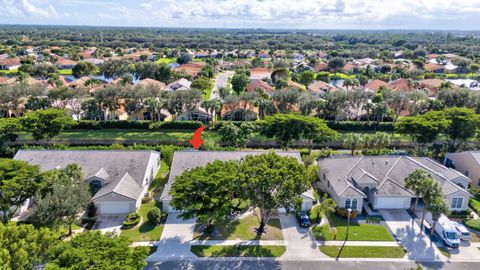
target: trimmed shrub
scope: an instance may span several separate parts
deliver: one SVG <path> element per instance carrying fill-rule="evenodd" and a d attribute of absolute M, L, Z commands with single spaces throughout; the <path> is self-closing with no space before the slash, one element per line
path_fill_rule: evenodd
<path fill-rule="evenodd" d="M 199 128 L 204 125 L 202 122 L 198 121 L 173 121 L 169 122 L 161 122 L 151 123 L 148 129 L 155 130 L 171 129 L 190 130 L 195 130 Z"/>
<path fill-rule="evenodd" d="M 233 124 L 238 127 L 239 127 L 243 124 L 248 124 L 250 128 L 251 128 L 255 131 L 257 131 L 261 128 L 262 124 L 262 122 L 260 121 L 219 121 L 215 123 L 214 131 L 215 130 L 219 130 L 225 123 L 229 123 Z"/>
<path fill-rule="evenodd" d="M 462 222 L 467 226 L 467 227 L 476 231 L 480 231 L 480 219 L 467 219 Z"/>
<path fill-rule="evenodd" d="M 162 214 L 159 208 L 155 207 L 151 209 L 150 209 L 147 214 L 148 221 L 153 224 L 157 224 L 160 223 L 162 215 Z"/>
<path fill-rule="evenodd" d="M 393 132 L 394 130 L 394 123 L 392 122 L 370 122 L 348 121 L 327 121 L 327 123 L 328 127 L 335 130 L 346 131 L 388 131 Z"/>
<path fill-rule="evenodd" d="M 135 226 L 140 222 L 141 218 L 141 217 L 138 213 L 134 212 L 129 214 L 128 214 L 127 218 L 123 222 L 123 227 L 128 228 L 134 227 Z"/>
<path fill-rule="evenodd" d="M 469 218 L 471 214 L 471 210 L 469 209 L 465 210 L 467 211 L 453 211 L 447 216 L 450 218 L 461 218 L 459 219 Z"/>
<path fill-rule="evenodd" d="M 132 120 L 124 121 L 126 120 L 104 121 L 82 120 L 74 125 L 71 129 L 85 129 L 90 130 L 113 129 L 141 129 L 148 130 L 150 126 L 151 122 L 149 121 Z"/>
<path fill-rule="evenodd" d="M 476 196 L 475 198 L 471 198 L 469 202 L 470 207 L 472 207 L 477 214 L 480 214 L 480 201 L 476 199 Z"/>
<path fill-rule="evenodd" d="M 337 208 L 336 210 L 336 214 L 342 217 L 347 218 L 348 218 L 348 210 L 345 208 Z M 356 210 L 352 210 L 350 214 L 350 219 L 355 219 L 358 215 L 358 211 Z"/>

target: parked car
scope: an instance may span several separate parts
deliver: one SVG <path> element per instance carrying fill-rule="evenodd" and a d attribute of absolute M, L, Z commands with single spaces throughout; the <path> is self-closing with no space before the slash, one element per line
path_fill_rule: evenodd
<path fill-rule="evenodd" d="M 307 213 L 302 211 L 297 215 L 297 219 L 301 227 L 307 227 L 311 226 L 311 223 Z"/>
<path fill-rule="evenodd" d="M 452 223 L 457 231 L 458 233 L 459 238 L 463 241 L 470 241 L 471 237 L 470 231 L 463 225 L 457 222 L 452 221 Z"/>

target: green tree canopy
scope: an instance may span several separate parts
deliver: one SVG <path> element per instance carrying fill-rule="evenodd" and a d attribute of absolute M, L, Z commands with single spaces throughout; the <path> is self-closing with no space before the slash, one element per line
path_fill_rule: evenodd
<path fill-rule="evenodd" d="M 71 116 L 66 115 L 65 111 L 58 109 L 51 108 L 46 110 L 27 112 L 23 118 L 21 118 L 21 122 L 24 128 L 31 133 L 32 137 L 37 141 L 42 140 L 46 140 L 49 144 L 53 138 L 58 135 L 65 129 L 69 127 L 75 123 Z"/>
<path fill-rule="evenodd" d="M 245 147 L 253 131 L 253 128 L 251 124 L 246 122 L 241 123 L 240 126 L 236 126 L 236 125 L 230 122 L 224 122 L 219 130 L 219 134 L 221 138 L 221 141 L 233 146 L 238 147 Z"/>
<path fill-rule="evenodd" d="M 142 270 L 146 265 L 145 259 L 148 255 L 148 250 L 145 248 L 130 248 L 128 239 L 120 237 L 116 237 L 109 234 L 104 235 L 99 231 L 88 231 L 75 236 L 69 241 L 64 241 L 50 249 L 50 259 L 45 268 L 46 270 L 69 269 L 93 269 L 114 270 L 118 269 L 133 270 Z"/>
<path fill-rule="evenodd" d="M 186 171 L 176 178 L 171 190 L 172 198 L 171 204 L 174 208 L 182 210 L 182 217 L 187 218 L 197 217 L 202 222 L 208 224 L 225 220 L 234 208 L 234 201 L 236 194 L 236 184 L 238 172 L 238 162 L 230 161 L 216 161 L 203 167 L 199 167 Z"/>
<path fill-rule="evenodd" d="M 329 128 L 324 121 L 318 118 L 309 116 L 303 116 L 292 114 L 274 114 L 276 115 L 266 117 L 263 123 L 263 127 L 261 129 L 261 134 L 271 138 L 277 139 L 280 143 L 283 149 L 287 149 L 292 143 L 301 139 L 305 139 L 311 141 L 324 141 L 332 139 L 336 136 L 336 132 Z"/>
<path fill-rule="evenodd" d="M 0 265 L 2 270 L 29 270 L 45 262 L 48 257 L 48 252 L 58 241 L 58 235 L 46 228 L 36 229 L 31 225 L 22 224 L 21 226 L 14 223 L 2 224 L 0 222 Z"/>
<path fill-rule="evenodd" d="M 246 74 L 242 73 L 238 74 L 235 74 L 232 78 L 231 82 L 233 91 L 237 93 L 238 94 L 245 91 L 246 87 L 247 86 L 249 82 L 249 78 Z"/>
<path fill-rule="evenodd" d="M 93 64 L 89 62 L 79 62 L 78 64 L 73 67 L 72 71 L 73 75 L 77 78 L 85 76 L 88 76 L 96 73 L 97 69 L 97 67 Z"/>
<path fill-rule="evenodd" d="M 407 135 L 411 136 L 413 140 L 423 146 L 428 143 L 433 142 L 438 136 L 441 133 L 450 125 L 451 121 L 446 118 L 442 112 L 435 111 L 431 111 L 423 115 L 413 116 L 401 118 L 395 125 L 396 132 Z"/>
<path fill-rule="evenodd" d="M 445 114 L 446 119 L 450 121 L 450 125 L 446 128 L 445 133 L 447 136 L 449 148 L 449 151 L 455 151 L 464 144 L 467 140 L 475 135 L 477 129 L 480 125 L 480 117 L 473 109 L 454 107 L 443 110 L 444 115 Z"/>

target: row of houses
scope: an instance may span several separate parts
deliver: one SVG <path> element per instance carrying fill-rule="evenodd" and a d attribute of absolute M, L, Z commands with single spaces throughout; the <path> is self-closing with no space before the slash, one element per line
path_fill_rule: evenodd
<path fill-rule="evenodd" d="M 445 161 L 450 167 L 443 165 L 429 158 L 423 157 L 395 156 L 342 156 L 318 159 L 318 180 L 314 186 L 328 193 L 335 201 L 338 207 L 350 208 L 359 211 L 365 206 L 375 210 L 384 209 L 409 209 L 417 198 L 413 191 L 405 187 L 405 178 L 415 170 L 420 169 L 429 173 L 442 188 L 443 196 L 448 202 L 452 211 L 465 211 L 468 207 L 468 202 L 471 195 L 466 188 L 478 185 L 478 178 L 472 181 L 472 177 L 480 177 L 480 152 L 466 152 L 447 155 Z M 40 166 L 41 171 L 61 168 L 73 163 L 82 166 L 85 178 L 92 190 L 92 201 L 101 215 L 120 214 L 126 215 L 137 210 L 143 197 L 147 195 L 148 188 L 160 167 L 160 153 L 153 151 L 139 151 L 63 150 L 19 150 L 14 159 L 21 160 Z M 168 180 L 159 199 L 162 203 L 162 210 L 170 212 L 177 212 L 171 205 L 171 189 L 177 177 L 185 171 L 217 160 L 224 161 L 239 160 L 249 155 L 259 155 L 266 151 L 175 151 Z M 300 195 L 303 201 L 301 209 L 306 211 L 311 208 L 315 199 L 311 189 Z M 290 152 L 277 151 L 277 155 L 295 158 L 301 164 L 300 153 L 295 151 Z M 475 170 L 469 167 L 467 175 L 451 168 L 454 163 L 456 168 L 461 166 L 475 166 Z M 466 160 L 471 157 L 475 160 L 472 164 Z"/>

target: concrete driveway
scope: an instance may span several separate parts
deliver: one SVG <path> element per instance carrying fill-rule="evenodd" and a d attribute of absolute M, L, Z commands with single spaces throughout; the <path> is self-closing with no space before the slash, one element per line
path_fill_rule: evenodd
<path fill-rule="evenodd" d="M 122 216 L 115 216 L 111 215 L 113 216 L 102 216 L 98 218 L 93 228 L 94 230 L 98 230 L 102 232 L 102 233 L 111 232 L 115 234 L 119 234 L 124 220 L 125 220 L 125 216 L 121 215 Z"/>
<path fill-rule="evenodd" d="M 391 232 L 406 250 L 408 258 L 414 260 L 436 260 L 441 259 L 441 254 L 435 245 L 431 240 L 424 232 L 422 232 L 419 226 L 405 210 L 379 210 L 385 221 L 387 226 Z"/>
<path fill-rule="evenodd" d="M 232 71 L 227 71 L 220 73 L 217 77 L 211 94 L 210 99 L 219 99 L 220 97 L 219 93 L 219 89 L 222 87 L 226 88 L 227 86 L 228 81 L 228 77 L 232 76 L 235 73 Z"/>
<path fill-rule="evenodd" d="M 282 231 L 286 246 L 286 250 L 285 254 L 281 257 L 282 259 L 295 258 L 308 258 L 313 259 L 311 258 L 328 257 L 320 252 L 313 236 L 311 233 L 309 228 L 304 228 L 300 227 L 294 215 L 288 215 L 280 214 L 280 220 Z"/>
<path fill-rule="evenodd" d="M 190 250 L 190 242 L 193 238 L 194 233 L 195 219 L 190 219 L 184 220 L 178 215 L 181 213 L 169 213 L 168 218 L 167 218 L 161 238 L 159 242 L 157 251 L 148 257 L 146 261 L 158 261 L 170 259 L 174 259 L 197 258 Z"/>

